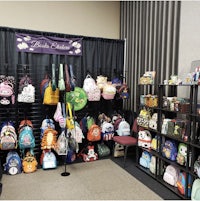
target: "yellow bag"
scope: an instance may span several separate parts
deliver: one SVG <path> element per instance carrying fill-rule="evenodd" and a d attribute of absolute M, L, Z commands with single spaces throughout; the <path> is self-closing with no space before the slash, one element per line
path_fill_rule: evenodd
<path fill-rule="evenodd" d="M 57 87 L 55 91 L 53 91 L 51 86 L 51 82 L 49 82 L 49 84 L 47 88 L 45 90 L 43 102 L 43 104 L 50 105 L 57 105 L 57 104 L 59 101 L 59 90 Z"/>
<path fill-rule="evenodd" d="M 74 120 L 72 114 L 72 110 L 71 105 L 68 101 L 67 103 L 66 112 L 66 127 L 69 129 L 73 129 L 75 127 L 74 124 Z"/>

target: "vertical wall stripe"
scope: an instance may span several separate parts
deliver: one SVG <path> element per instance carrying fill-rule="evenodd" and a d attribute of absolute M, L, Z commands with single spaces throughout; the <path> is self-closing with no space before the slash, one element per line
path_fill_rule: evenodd
<path fill-rule="evenodd" d="M 179 1 L 121 1 L 121 20 L 120 18 L 121 26 L 121 39 L 126 39 L 126 48 L 127 52 L 126 57 L 125 74 L 127 83 L 130 87 L 130 99 L 124 102 L 125 109 L 131 109 L 136 111 L 137 107 L 138 87 L 139 78 L 147 71 L 156 71 L 156 78 L 155 83 L 156 85 L 162 83 L 164 79 L 169 79 L 171 74 L 177 74 L 178 70 L 178 53 L 179 39 L 180 17 L 181 2 Z M 155 93 L 157 93 L 157 88 L 155 87 Z"/>

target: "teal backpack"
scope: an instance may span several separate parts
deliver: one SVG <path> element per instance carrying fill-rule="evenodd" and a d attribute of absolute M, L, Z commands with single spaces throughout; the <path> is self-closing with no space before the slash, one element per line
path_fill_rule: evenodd
<path fill-rule="evenodd" d="M 191 199 L 192 200 L 200 200 L 200 179 L 198 178 L 196 179 L 195 179 L 192 186 Z"/>
<path fill-rule="evenodd" d="M 19 147 L 22 153 L 24 153 L 25 148 L 26 149 L 30 149 L 31 154 L 33 154 L 33 149 L 35 146 L 35 139 L 33 133 L 33 129 L 29 126 L 25 126 L 20 130 L 18 144 L 19 142 Z"/>

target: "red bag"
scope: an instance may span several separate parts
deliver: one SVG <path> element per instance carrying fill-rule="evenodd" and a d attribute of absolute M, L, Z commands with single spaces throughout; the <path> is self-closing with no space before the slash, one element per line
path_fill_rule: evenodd
<path fill-rule="evenodd" d="M 95 124 L 91 125 L 91 126 L 88 131 L 87 136 L 87 140 L 91 142 L 97 141 L 101 140 L 101 129 L 98 125 Z"/>

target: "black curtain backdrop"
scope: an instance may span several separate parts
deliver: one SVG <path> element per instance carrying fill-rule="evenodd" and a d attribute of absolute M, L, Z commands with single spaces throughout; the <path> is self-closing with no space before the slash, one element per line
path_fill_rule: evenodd
<path fill-rule="evenodd" d="M 0 104 L 0 125 L 5 121 L 12 120 L 17 131 L 20 121 L 26 118 L 32 121 L 34 127 L 33 131 L 36 143 L 36 147 L 33 149 L 38 161 L 42 152 L 40 146 L 41 141 L 40 137 L 41 129 L 40 131 L 41 124 L 44 118 L 53 118 L 57 106 L 49 106 L 43 105 L 40 93 L 40 84 L 47 71 L 51 76 L 51 66 L 53 62 L 57 68 L 56 75 L 58 79 L 58 67 L 60 63 L 72 64 L 78 87 L 82 87 L 85 78 L 88 72 L 92 75 L 95 80 L 98 75 L 107 76 L 109 80 L 123 73 L 124 53 L 124 40 L 118 40 L 99 38 L 69 35 L 56 33 L 43 32 L 20 29 L 3 27 L 0 27 L 0 74 L 6 74 L 14 76 L 16 81 L 15 92 L 16 100 L 15 104 L 11 104 L 6 106 Z M 16 52 L 16 45 L 15 34 L 16 32 L 58 37 L 67 38 L 83 37 L 83 56 L 77 56 L 53 55 L 47 54 Z M 114 111 L 122 108 L 122 101 L 114 100 L 109 101 L 102 98 L 101 101 L 95 102 L 88 102 L 86 106 L 81 110 L 76 112 L 75 114 L 77 122 L 84 116 L 87 114 L 97 116 L 98 114 L 103 112 L 109 115 Z M 17 97 L 19 86 L 19 80 L 27 73 L 31 78 L 36 91 L 35 96 L 35 102 L 31 104 L 19 103 L 17 101 Z M 3 165 L 8 151 L 0 150 L 0 156 Z M 59 133 L 60 132 L 60 128 L 58 124 L 55 125 Z"/>
<path fill-rule="evenodd" d="M 107 76 L 110 81 L 114 76 L 118 76 L 114 72 L 123 73 L 124 53 L 124 40 L 115 40 L 111 39 L 88 37 L 47 32 L 33 31 L 29 30 L 10 28 L 4 27 L 0 27 L 0 59 L 1 73 L 3 73 L 3 66 L 7 63 L 9 68 L 13 69 L 14 73 L 17 64 L 28 64 L 37 68 L 37 66 L 42 66 L 44 67 L 39 69 L 41 74 L 44 74 L 45 70 L 45 66 L 50 66 L 54 62 L 57 66 L 61 63 L 73 64 L 74 73 L 77 79 L 77 85 L 81 87 L 84 79 L 89 71 L 93 77 L 96 78 L 96 76 L 101 74 Z M 64 38 L 83 38 L 83 56 L 48 55 L 50 54 L 25 53 L 17 53 L 15 45 L 15 32 L 43 35 L 46 36 L 52 36 Z"/>

